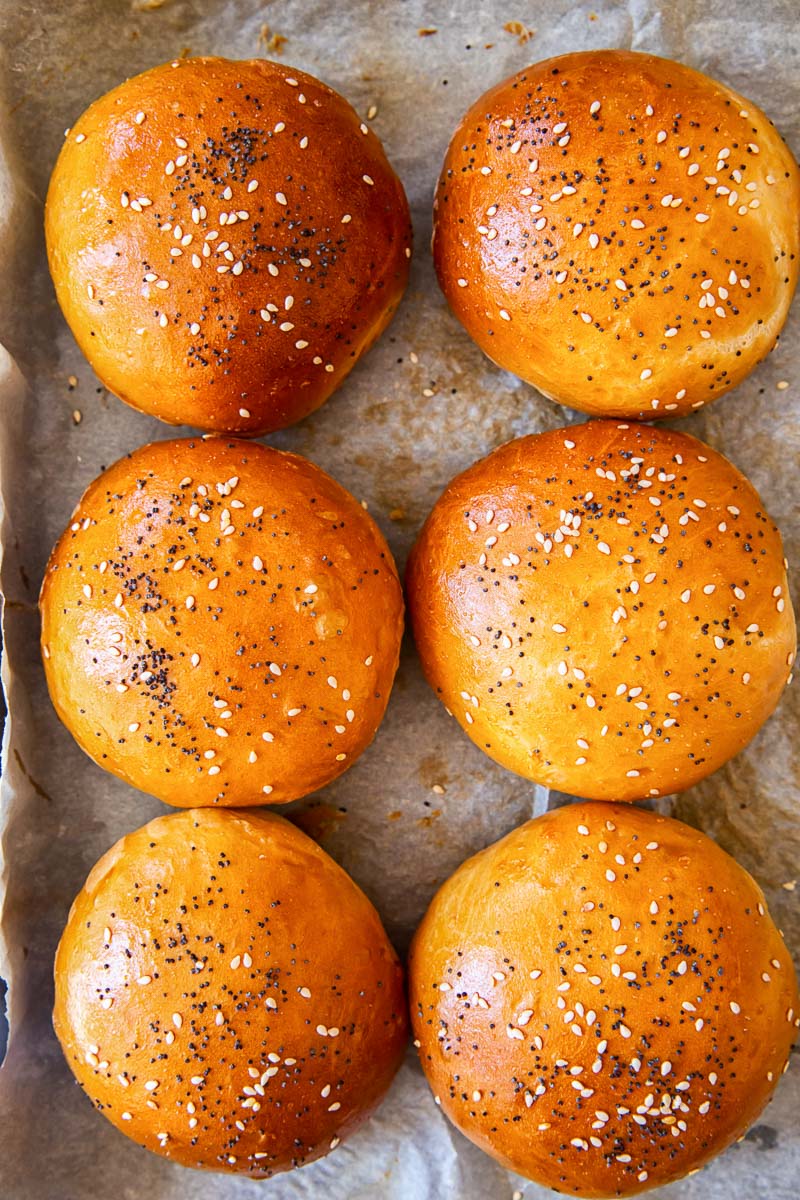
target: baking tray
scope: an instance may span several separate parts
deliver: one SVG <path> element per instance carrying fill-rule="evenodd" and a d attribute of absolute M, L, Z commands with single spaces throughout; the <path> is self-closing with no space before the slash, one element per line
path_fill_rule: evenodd
<path fill-rule="evenodd" d="M 47 556 L 83 488 L 103 467 L 142 442 L 175 434 L 108 395 L 82 359 L 58 310 L 43 255 L 42 202 L 64 131 L 91 100 L 129 75 L 184 53 L 276 57 L 319 76 L 345 95 L 378 133 L 409 194 L 416 232 L 411 286 L 390 329 L 328 404 L 299 425 L 267 440 L 310 457 L 368 504 L 402 568 L 418 528 L 452 475 L 509 438 L 581 419 L 487 362 L 448 312 L 436 284 L 429 254 L 432 190 L 447 142 L 461 115 L 481 91 L 537 59 L 575 49 L 612 46 L 663 53 L 716 76 L 765 108 L 795 150 L 800 146 L 800 74 L 796 0 L 760 3 L 731 0 L 578 4 L 555 0 L 546 4 L 382 2 L 139 0 L 0 0 L 0 341 L 0 443 L 4 680 L 10 709 L 4 742 L 0 811 L 5 899 L 0 926 L 0 974 L 10 982 L 10 1043 L 0 1074 L 0 1195 L 6 1200 L 139 1200 L 241 1200 L 245 1197 L 416 1200 L 544 1197 L 551 1193 L 506 1173 L 447 1124 L 431 1097 L 412 1050 L 378 1116 L 326 1160 L 266 1183 L 188 1171 L 140 1150 L 95 1113 L 72 1079 L 50 1027 L 52 955 L 71 901 L 94 861 L 115 839 L 165 808 L 93 766 L 59 724 L 47 698 L 38 650 L 37 593 Z M 566 801 L 506 772 L 472 746 L 427 688 L 408 638 L 388 712 L 372 748 L 336 783 L 290 808 L 293 817 L 347 869 L 372 897 L 401 953 L 438 884 L 467 856 L 550 804 Z M 703 784 L 660 806 L 709 832 L 755 874 L 795 955 L 800 948 L 798 762 L 800 712 L 795 687 L 749 749 Z M 800 532 L 796 490 L 800 471 L 800 358 L 797 305 L 776 351 L 736 392 L 676 426 L 707 440 L 750 476 L 783 531 L 789 558 L 796 561 Z M 795 1056 L 775 1099 L 743 1141 L 696 1176 L 662 1190 L 664 1199 L 796 1200 L 800 1175 L 800 1072 Z"/>

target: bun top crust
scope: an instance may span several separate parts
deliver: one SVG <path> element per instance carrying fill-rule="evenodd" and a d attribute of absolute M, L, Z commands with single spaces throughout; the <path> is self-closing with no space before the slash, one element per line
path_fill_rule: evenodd
<path fill-rule="evenodd" d="M 798 1023 L 797 981 L 789 953 L 767 912 L 762 891 L 739 865 L 703 834 L 676 821 L 628 806 L 575 803 L 531 821 L 464 863 L 437 893 L 415 937 L 408 963 L 412 1021 L 423 1067 L 444 1111 L 471 1140 L 507 1166 L 563 1194 L 589 1197 L 628 1195 L 678 1179 L 741 1136 L 763 1107 L 784 1070 Z"/>
<path fill-rule="evenodd" d="M 729 88 L 678 63 L 639 53 L 605 50 L 570 54 L 537 63 L 491 89 L 466 114 L 451 140 L 436 193 L 433 249 L 440 284 L 452 309 L 487 356 L 558 401 L 595 415 L 649 418 L 689 413 L 737 385 L 774 346 L 797 283 L 800 245 L 800 170 L 764 112 Z"/>
<path fill-rule="evenodd" d="M 504 766 L 550 787 L 595 799 L 636 800 L 682 790 L 702 779 L 745 746 L 777 704 L 795 657 L 796 635 L 780 536 L 752 485 L 724 457 L 692 437 L 659 427 L 595 421 L 511 441 L 450 482 L 430 514 L 409 560 L 406 591 L 416 642 L 428 681 L 474 742 Z"/>
<path fill-rule="evenodd" d="M 81 348 L 104 383 L 124 401 L 169 423 L 251 435 L 291 425 L 324 402 L 388 323 L 407 283 L 412 230 L 405 194 L 376 137 L 341 96 L 311 76 L 274 62 L 197 58 L 167 63 L 129 80 L 93 103 L 68 133 L 51 180 L 46 211 L 47 252 L 59 302 Z"/>
<path fill-rule="evenodd" d="M 265 1177 L 323 1156 L 360 1125 L 379 1102 L 401 1062 L 408 1033 L 401 967 L 371 903 L 339 866 L 299 830 L 277 816 L 199 810 L 161 817 L 122 839 L 97 863 L 73 905 L 56 957 L 54 1026 L 70 1066 L 92 1102 L 117 1128 L 145 1147 L 184 1165 Z"/>
<path fill-rule="evenodd" d="M 399 657 L 403 608 L 402 592 L 392 556 L 377 526 L 356 500 L 318 467 L 298 456 L 244 441 L 189 439 L 148 444 L 117 462 L 88 487 L 50 558 L 41 593 L 43 655 L 50 695 L 60 717 L 93 760 L 133 785 L 177 807 L 258 805 L 293 800 L 331 781 L 346 770 L 371 741 L 385 711 Z"/>

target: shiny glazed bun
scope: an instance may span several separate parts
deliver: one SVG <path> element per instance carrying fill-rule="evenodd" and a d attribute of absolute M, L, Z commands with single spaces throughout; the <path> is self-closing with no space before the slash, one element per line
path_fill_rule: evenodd
<path fill-rule="evenodd" d="M 403 607 L 401 588 L 391 554 L 377 526 L 352 496 L 316 466 L 300 457 L 243 441 L 190 439 L 149 444 L 118 461 L 88 487 L 50 559 L 41 592 L 42 648 L 50 696 L 62 721 L 93 760 L 129 783 L 175 806 L 242 806 L 290 801 L 326 784 L 346 770 L 372 740 L 384 713 L 399 658 Z"/>
<path fill-rule="evenodd" d="M 422 1065 L 443 1110 L 465 1135 L 504 1165 L 562 1194 L 589 1197 L 625 1196 L 675 1180 L 703 1163 L 743 1134 L 765 1105 L 786 1065 L 798 1022 L 797 982 L 790 957 L 755 881 L 707 836 L 676 821 L 625 805 L 576 803 L 532 820 L 463 864 L 437 893 L 415 937 L 409 962 L 410 1009 Z"/>
<path fill-rule="evenodd" d="M 120 1130 L 141 1145 L 184 1165 L 265 1177 L 320 1158 L 357 1128 L 380 1102 L 402 1059 L 408 1030 L 401 969 L 376 912 L 361 890 L 325 852 L 287 821 L 272 815 L 197 810 L 161 817 L 120 840 L 94 867 L 73 905 L 56 957 L 54 1025 L 69 1065 L 94 1105 Z"/>
<path fill-rule="evenodd" d="M 51 272 L 60 304 L 79 345 L 104 384 L 124 401 L 169 423 L 253 435 L 297 422 L 324 402 L 388 324 L 407 285 L 412 231 L 406 198 L 378 140 L 339 94 L 309 75 L 274 62 L 196 58 L 164 64 L 131 79 L 93 103 L 69 131 L 52 176 L 46 207 L 46 234 Z"/>
<path fill-rule="evenodd" d="M 433 248 L 440 284 L 455 315 L 491 360 L 527 380 L 552 399 L 592 414 L 646 418 L 689 413 L 737 385 L 774 346 L 797 283 L 800 242 L 800 174 L 792 155 L 762 111 L 728 88 L 678 63 L 639 53 L 601 49 L 541 61 L 489 90 L 466 114 L 451 140 L 436 193 Z"/>
<path fill-rule="evenodd" d="M 745 746 L 777 704 L 796 652 L 796 636 L 780 536 L 753 487 L 725 458 L 694 438 L 662 428 L 597 421 L 510 441 L 451 482 L 430 514 L 408 563 L 407 596 L 416 642 L 428 681 L 477 746 L 506 767 L 550 787 L 595 799 L 635 800 L 682 790 L 702 779 Z"/>

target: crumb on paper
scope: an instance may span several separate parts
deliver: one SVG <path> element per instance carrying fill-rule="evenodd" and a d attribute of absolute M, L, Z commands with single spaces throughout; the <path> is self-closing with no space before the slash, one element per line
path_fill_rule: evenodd
<path fill-rule="evenodd" d="M 259 32 L 258 40 L 267 52 L 281 54 L 283 46 L 288 42 L 288 38 L 284 35 L 272 30 L 269 25 L 263 24 Z"/>
<path fill-rule="evenodd" d="M 435 394 L 435 390 L 429 387 L 424 388 L 422 394 L 427 398 L 432 398 Z"/>
<path fill-rule="evenodd" d="M 68 389 L 71 391 L 75 389 L 78 385 L 78 379 L 74 374 L 69 376 L 67 381 L 68 385 Z"/>
<path fill-rule="evenodd" d="M 79 425 L 82 420 L 82 414 L 80 410 L 76 409 L 72 413 L 72 420 L 75 425 Z"/>
<path fill-rule="evenodd" d="M 588 19 L 591 21 L 596 21 L 598 18 L 597 14 L 591 11 L 588 15 Z"/>
<path fill-rule="evenodd" d="M 401 507 L 396 507 L 391 510 L 388 515 L 391 521 L 395 522 L 404 520 L 406 516 L 406 510 Z"/>
<path fill-rule="evenodd" d="M 134 12 L 145 12 L 158 10 L 168 3 L 168 0 L 132 0 L 130 9 Z"/>
<path fill-rule="evenodd" d="M 782 391 L 786 390 L 790 387 L 789 381 L 783 380 L 776 383 L 777 390 Z"/>
<path fill-rule="evenodd" d="M 522 45 L 526 44 L 536 33 L 535 29 L 526 27 L 520 20 L 513 20 L 506 23 L 503 27 L 505 32 L 517 37 L 518 43 Z"/>
<path fill-rule="evenodd" d="M 441 795 L 445 794 L 445 788 L 440 784 L 434 784 L 431 789 L 436 795 Z"/>
<path fill-rule="evenodd" d="M 415 351 L 411 351 L 409 354 L 409 359 L 412 364 L 418 364 L 419 358 Z"/>
<path fill-rule="evenodd" d="M 434 35 L 438 33 L 438 29 L 434 27 L 426 27 L 420 28 L 417 32 L 419 37 L 426 37 Z"/>
<path fill-rule="evenodd" d="M 377 116 L 378 112 L 377 105 L 373 104 L 369 106 L 367 113 L 367 120 L 373 120 Z"/>
<path fill-rule="evenodd" d="M 796 889 L 797 879 L 785 882 L 781 885 L 784 890 L 792 892 Z"/>

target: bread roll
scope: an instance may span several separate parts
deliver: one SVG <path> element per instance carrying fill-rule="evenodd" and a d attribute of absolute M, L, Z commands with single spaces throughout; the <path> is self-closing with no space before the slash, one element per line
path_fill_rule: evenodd
<path fill-rule="evenodd" d="M 291 425 L 322 405 L 391 320 L 407 282 L 411 242 L 410 218 L 404 191 L 377 138 L 342 97 L 314 77 L 274 62 L 197 58 L 170 62 L 129 80 L 94 102 L 68 132 L 51 180 L 46 209 L 46 233 L 50 267 L 60 305 L 80 347 L 105 385 L 128 404 L 170 423 L 251 435 Z"/>
<path fill-rule="evenodd" d="M 243 806 L 289 801 L 327 784 L 350 766 L 373 738 L 384 713 L 398 661 L 402 629 L 403 597 L 392 555 L 375 523 L 350 494 L 317 467 L 300 457 L 243 441 L 190 439 L 149 444 L 118 461 L 89 486 L 51 556 L 41 592 L 42 648 L 50 695 L 60 718 L 95 762 L 135 786 L 175 806 Z"/>
<path fill-rule="evenodd" d="M 436 192 L 433 249 L 440 285 L 453 311 L 487 356 L 559 402 L 595 415 L 647 418 L 684 414 L 700 408 L 740 383 L 775 345 L 797 283 L 800 248 L 800 173 L 790 152 L 763 112 L 726 86 L 676 62 L 623 50 L 594 50 L 543 60 L 492 88 L 465 114 L 450 143 Z"/>
<path fill-rule="evenodd" d="M 266 1177 L 321 1157 L 356 1129 L 380 1102 L 402 1059 L 408 1030 L 401 968 L 373 907 L 353 881 L 325 852 L 287 821 L 272 815 L 196 810 L 162 817 L 123 838 L 96 864 L 74 903 L 56 956 L 54 1025 L 69 1065 L 94 1105 L 121 1131 L 140 1144 L 183 1165 Z"/>
<path fill-rule="evenodd" d="M 578 802 L 529 822 L 463 864 L 438 891 L 415 937 L 408 966 L 412 1022 L 422 1064 L 439 1104 L 463 1133 L 504 1165 L 562 1194 L 586 1197 L 626 1196 L 679 1179 L 740 1137 L 763 1109 L 786 1065 L 798 1022 L 797 983 L 790 956 L 765 907 L 763 894 L 752 878 L 705 835 L 679 822 L 625 805 Z"/>
<path fill-rule="evenodd" d="M 595 799 L 635 800 L 683 790 L 706 776 L 745 746 L 776 706 L 796 653 L 796 636 L 780 536 L 753 487 L 725 458 L 694 438 L 659 427 L 598 421 L 510 441 L 452 481 L 432 510 L 410 558 L 407 577 L 409 611 L 422 664 L 431 685 L 477 746 L 506 767 L 552 788 Z"/>

